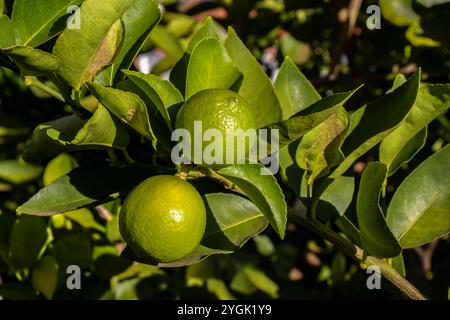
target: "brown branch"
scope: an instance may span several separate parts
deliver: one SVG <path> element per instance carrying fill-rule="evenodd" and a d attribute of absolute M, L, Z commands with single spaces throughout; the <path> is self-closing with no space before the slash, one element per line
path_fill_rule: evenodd
<path fill-rule="evenodd" d="M 345 239 L 329 228 L 317 221 L 309 219 L 293 211 L 290 211 L 291 217 L 295 222 L 307 228 L 332 243 L 345 254 L 351 258 L 359 262 L 364 261 L 364 253 L 362 249 Z M 399 289 L 403 293 L 409 298 L 415 300 L 426 300 L 425 296 L 408 281 L 395 271 L 389 264 L 382 260 L 372 256 L 368 256 L 365 260 L 367 264 L 375 265 L 379 267 L 382 275 Z"/>

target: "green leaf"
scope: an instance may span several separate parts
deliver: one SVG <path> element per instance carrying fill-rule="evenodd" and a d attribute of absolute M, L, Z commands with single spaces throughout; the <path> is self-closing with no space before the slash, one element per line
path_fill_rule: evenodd
<path fill-rule="evenodd" d="M 57 57 L 49 53 L 40 50 L 25 46 L 14 46 L 9 48 L 1 50 L 3 53 L 7 54 L 10 59 L 13 60 L 20 69 L 25 75 L 32 76 L 42 76 L 54 72 L 58 69 L 59 65 L 59 61 Z"/>
<path fill-rule="evenodd" d="M 420 18 L 414 11 L 412 7 L 412 0 L 380 0 L 379 3 L 383 17 L 395 25 L 400 26 L 405 26 L 409 25 Z"/>
<path fill-rule="evenodd" d="M 426 85 L 420 88 L 417 99 L 406 118 L 398 127 L 383 140 L 380 146 L 380 162 L 384 163 L 388 166 L 390 175 L 394 173 L 403 162 L 397 158 L 408 160 L 415 154 L 414 150 L 419 150 L 415 148 L 408 152 L 409 157 L 402 156 L 409 142 L 413 143 L 407 147 L 408 150 L 412 146 L 421 146 L 426 134 L 423 130 L 429 123 L 442 114 L 450 107 L 450 84 L 443 85 Z"/>
<path fill-rule="evenodd" d="M 124 25 L 121 19 L 126 11 L 135 4 L 135 0 L 111 0 L 107 1 L 85 0 L 82 5 L 80 10 L 81 24 L 79 29 L 65 29 L 56 42 L 53 52 L 60 60 L 61 64 L 58 73 L 64 80 L 76 90 L 79 90 L 84 83 L 91 80 L 104 67 L 112 63 L 122 43 L 124 31 Z"/>
<path fill-rule="evenodd" d="M 350 241 L 359 246 L 362 247 L 360 233 L 358 229 L 350 219 L 345 215 L 344 215 L 334 222 Z"/>
<path fill-rule="evenodd" d="M 179 38 L 171 32 L 169 31 L 167 27 L 160 26 L 156 26 L 151 33 L 148 39 L 154 46 L 164 51 L 170 58 L 172 60 L 176 62 L 182 58 L 184 53 L 184 49 L 182 44 Z"/>
<path fill-rule="evenodd" d="M 58 282 L 59 267 L 56 260 L 51 256 L 43 256 L 33 268 L 32 273 L 32 285 L 34 290 L 43 294 L 45 298 L 49 300 L 52 299 L 53 295 L 56 290 Z"/>
<path fill-rule="evenodd" d="M 118 118 L 142 135 L 148 139 L 155 141 L 156 138 L 151 128 L 147 108 L 145 104 L 138 95 L 117 89 L 103 86 L 95 83 L 88 83 L 88 87 L 92 94 L 110 111 Z"/>
<path fill-rule="evenodd" d="M 96 221 L 93 214 L 90 209 L 84 208 L 81 209 L 64 213 L 64 216 L 70 220 L 77 223 L 78 224 L 83 228 L 96 230 L 101 232 L 105 232 L 105 227 Z"/>
<path fill-rule="evenodd" d="M 398 256 L 402 249 L 388 227 L 382 211 L 379 204 L 379 200 L 383 184 L 386 178 L 387 169 L 384 164 L 373 162 L 368 165 L 364 171 L 361 178 L 357 199 L 357 215 L 360 231 L 363 249 L 369 254 L 385 258 Z"/>
<path fill-rule="evenodd" d="M 349 116 L 343 107 L 340 107 L 323 122 L 313 129 L 304 135 L 297 149 L 296 156 L 296 161 L 300 168 L 305 169 L 308 173 L 308 184 L 312 185 L 315 179 L 322 174 L 327 172 L 333 166 L 343 160 L 343 156 L 340 150 L 341 145 L 346 134 L 349 123 Z"/>
<path fill-rule="evenodd" d="M 399 255 L 393 258 L 392 259 L 392 266 L 401 276 L 405 278 L 406 276 L 405 261 L 404 263 L 403 255 L 401 252 Z"/>
<path fill-rule="evenodd" d="M 221 26 L 216 23 L 211 17 L 208 17 L 200 26 L 198 30 L 194 34 L 190 40 L 189 44 L 183 56 L 177 63 L 173 69 L 170 74 L 170 80 L 184 96 L 186 89 L 186 83 L 187 71 L 189 62 L 192 52 L 197 44 L 203 40 L 209 38 L 215 38 L 221 41 L 224 32 Z"/>
<path fill-rule="evenodd" d="M 269 124 L 282 120 L 282 111 L 273 87 L 272 83 L 261 66 L 245 45 L 239 38 L 234 30 L 230 28 L 228 33 L 228 37 L 225 42 L 225 46 L 231 59 L 239 70 L 243 73 L 244 77 L 242 84 L 238 93 L 245 98 L 251 107 L 255 117 L 257 128 L 260 128 Z"/>
<path fill-rule="evenodd" d="M 46 186 L 62 176 L 65 175 L 75 168 L 78 167 L 78 163 L 75 158 L 68 154 L 62 153 L 57 156 L 50 161 L 47 165 L 44 172 L 43 179 L 44 186 Z"/>
<path fill-rule="evenodd" d="M 296 66 L 290 57 L 286 57 L 279 71 L 276 79 L 274 85 L 275 92 L 279 100 L 281 108 L 283 112 L 283 120 L 289 119 L 290 117 L 306 108 L 321 99 L 320 96 L 310 82 Z"/>
<path fill-rule="evenodd" d="M 315 197 L 318 197 L 318 201 L 316 210 L 318 215 L 326 215 L 327 220 L 333 221 L 340 217 L 344 216 L 352 201 L 355 189 L 355 178 L 353 177 L 342 176 L 335 179 L 327 179 L 318 187 L 319 191 L 317 195 L 315 190 L 313 196 L 313 202 Z"/>
<path fill-rule="evenodd" d="M 93 162 L 74 169 L 66 175 L 61 177 L 42 189 L 16 210 L 19 213 L 42 216 L 49 216 L 59 213 L 71 211 L 85 207 L 107 202 L 114 198 L 118 198 L 118 193 L 125 192 L 154 173 L 152 169 L 128 167 L 122 168 L 113 167 L 106 163 L 102 162 Z"/>
<path fill-rule="evenodd" d="M 23 216 L 18 219 L 11 233 L 9 243 L 10 243 L 9 252 L 9 257 L 12 264 L 16 269 L 29 268 L 36 262 L 43 253 L 48 243 L 49 234 L 47 224 L 43 218 L 28 216 Z"/>
<path fill-rule="evenodd" d="M 106 108 L 99 104 L 93 116 L 88 120 L 83 120 L 74 115 L 61 118 L 57 120 L 42 124 L 36 128 L 23 154 L 24 159 L 33 162 L 38 162 L 44 159 L 56 156 L 59 153 L 65 151 L 87 150 L 92 149 L 110 149 L 112 148 L 121 150 L 125 149 L 129 142 L 129 133 L 119 121 L 112 116 Z"/>
<path fill-rule="evenodd" d="M 90 240 L 88 235 L 83 233 L 77 233 L 71 234 L 65 236 L 54 243 L 51 252 L 57 261 L 61 271 L 64 275 L 63 280 L 66 280 L 67 278 L 66 270 L 69 265 L 76 265 L 82 268 L 86 268 L 90 266 L 92 262 L 92 248 Z"/>
<path fill-rule="evenodd" d="M 0 13 L 0 48 L 7 48 L 12 46 L 15 45 L 14 26 L 12 22 L 9 17 Z"/>
<path fill-rule="evenodd" d="M 394 91 L 374 101 L 359 109 L 351 115 L 349 132 L 343 145 L 342 150 L 346 158 L 335 170 L 331 176 L 336 177 L 344 174 L 351 165 L 360 157 L 371 149 L 385 138 L 389 134 L 394 131 L 405 118 L 415 103 L 419 88 L 420 80 L 420 70 L 418 70 L 408 81 Z"/>
<path fill-rule="evenodd" d="M 208 38 L 201 41 L 194 49 L 190 58 L 187 71 L 186 94 L 186 99 L 188 99 L 192 96 L 201 91 L 208 89 L 218 88 L 227 89 L 231 88 L 233 85 L 242 75 L 232 62 L 226 50 L 220 42 L 214 38 Z"/>
<path fill-rule="evenodd" d="M 113 85 L 117 72 L 122 69 L 128 69 L 131 65 L 141 50 L 146 40 L 155 26 L 161 20 L 161 13 L 157 4 L 152 0 L 133 0 L 132 5 L 127 8 L 122 17 L 124 29 L 123 42 L 111 66 L 110 66 L 98 76 L 104 79 L 103 83 L 110 85 Z"/>
<path fill-rule="evenodd" d="M 304 171 L 300 168 L 298 166 L 295 160 L 296 151 L 300 141 L 298 140 L 280 149 L 279 153 L 280 175 L 283 181 L 288 184 L 293 191 L 296 196 L 301 197 L 302 185 L 306 185 L 306 183 L 301 183 L 305 181 L 304 176 Z"/>
<path fill-rule="evenodd" d="M 140 88 L 155 106 L 161 114 L 169 128 L 172 128 L 171 120 L 176 114 L 178 106 L 183 103 L 184 99 L 178 90 L 174 87 L 172 83 L 168 81 L 151 74 L 146 75 L 142 73 L 133 71 L 123 70 L 123 73 L 126 74 L 129 79 Z"/>
<path fill-rule="evenodd" d="M 243 246 L 250 238 L 263 231 L 267 226 L 267 221 L 264 216 L 256 206 L 246 199 L 242 197 L 230 194 L 215 193 L 217 194 L 209 194 L 205 195 L 206 204 L 208 215 L 208 222 L 204 236 L 201 243 L 206 247 L 224 250 L 235 250 Z"/>
<path fill-rule="evenodd" d="M 229 291 L 224 281 L 220 279 L 213 278 L 209 278 L 208 280 L 207 278 L 207 284 L 206 286 L 208 291 L 212 293 L 220 300 L 234 300 L 236 299 Z"/>
<path fill-rule="evenodd" d="M 401 150 L 392 161 L 389 165 L 388 171 L 388 176 L 390 176 L 396 172 L 400 167 L 406 164 L 411 161 L 418 152 L 425 146 L 427 138 L 428 130 L 426 126 L 425 128 L 420 131 L 405 144 Z"/>
<path fill-rule="evenodd" d="M 310 45 L 304 42 L 298 40 L 291 34 L 289 32 L 285 32 L 281 37 L 280 46 L 281 51 L 284 57 L 292 59 L 295 64 L 304 64 L 310 60 L 312 52 Z"/>
<path fill-rule="evenodd" d="M 64 150 L 63 146 L 53 139 L 47 134 L 48 130 L 52 130 L 52 132 L 60 132 L 59 136 L 74 137 L 81 128 L 82 128 L 86 121 L 74 115 L 68 116 L 52 121 L 41 124 L 35 129 L 23 153 L 24 160 L 31 162 L 39 162 L 44 159 L 56 156 L 56 155 Z"/>
<path fill-rule="evenodd" d="M 16 44 L 18 44 L 32 47 L 36 47 L 47 41 L 54 36 L 52 29 L 55 23 L 61 18 L 67 14 L 67 9 L 73 5 L 77 5 L 82 1 L 78 0 L 49 0 L 45 1 L 37 0 L 16 0 L 14 3 L 12 15 L 12 20 L 16 29 Z"/>
<path fill-rule="evenodd" d="M 12 184 L 17 185 L 23 184 L 38 179 L 41 175 L 43 171 L 43 167 L 15 160 L 2 160 L 0 163 L 0 180 L 2 180 Z"/>
<path fill-rule="evenodd" d="M 60 132 L 54 131 L 51 129 L 47 130 L 47 135 L 65 147 L 64 150 L 78 150 L 94 148 L 113 148 L 121 150 L 125 149 L 129 142 L 129 136 L 128 132 L 119 121 L 114 118 L 105 107 L 104 107 L 99 103 L 94 114 L 84 125 L 73 138 L 66 136 L 61 136 Z"/>
<path fill-rule="evenodd" d="M 270 298 L 274 299 L 278 299 L 278 292 L 279 288 L 277 284 L 266 275 L 265 273 L 250 265 L 243 267 L 242 271 L 249 281 L 252 284 L 258 289 L 269 295 Z"/>
<path fill-rule="evenodd" d="M 242 189 L 252 202 L 258 207 L 274 229 L 282 239 L 284 238 L 287 218 L 287 208 L 283 193 L 275 178 L 267 168 L 259 164 L 247 164 L 243 165 L 237 165 L 229 166 L 219 170 L 218 173 L 226 178 Z"/>
<path fill-rule="evenodd" d="M 433 240 L 449 232 L 450 228 L 449 210 L 450 206 L 450 177 L 447 170 L 450 166 L 450 145 L 448 145 L 430 157 L 412 172 L 403 182 L 397 190 L 389 206 L 387 214 L 387 222 L 393 233 L 403 248 L 411 248 L 420 246 Z"/>

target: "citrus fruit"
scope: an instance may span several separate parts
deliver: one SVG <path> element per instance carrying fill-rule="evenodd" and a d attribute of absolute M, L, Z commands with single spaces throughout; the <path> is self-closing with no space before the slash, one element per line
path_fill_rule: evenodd
<path fill-rule="evenodd" d="M 196 129 L 195 122 L 201 121 L 201 126 L 202 132 L 212 129 L 217 129 L 223 139 L 219 145 L 221 151 L 218 155 L 216 164 L 233 164 L 243 157 L 245 157 L 252 146 L 247 140 L 244 146 L 245 150 L 237 150 L 243 147 L 238 146 L 235 134 L 238 129 L 245 131 L 249 129 L 255 129 L 255 121 L 254 116 L 248 103 L 238 94 L 232 91 L 224 89 L 207 89 L 196 94 L 187 100 L 181 108 L 176 119 L 176 128 L 189 130 L 192 143 L 192 149 L 194 149 L 196 144 L 202 143 L 202 152 L 213 141 L 195 140 L 196 134 Z M 196 164 L 205 164 L 204 153 L 201 160 L 197 155 L 192 152 L 187 157 Z M 231 158 L 233 162 L 227 161 L 227 155 L 229 155 L 228 160 Z M 217 155 L 214 153 L 213 158 Z"/>
<path fill-rule="evenodd" d="M 132 190 L 125 200 L 119 216 L 119 226 L 122 237 L 134 253 L 142 259 L 150 259 L 156 262 L 171 262 L 181 259 L 193 251 L 199 244 L 203 236 L 206 225 L 206 210 L 202 198 L 195 188 L 187 182 L 176 177 L 165 175 L 158 175 L 145 180 Z"/>

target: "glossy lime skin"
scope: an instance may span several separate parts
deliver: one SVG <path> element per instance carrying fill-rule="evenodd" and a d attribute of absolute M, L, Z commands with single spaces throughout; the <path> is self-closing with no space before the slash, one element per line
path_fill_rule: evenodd
<path fill-rule="evenodd" d="M 240 155 L 247 155 L 252 146 L 247 144 L 244 151 L 238 155 L 236 138 L 233 144 L 233 150 L 227 147 L 226 140 L 235 138 L 227 135 L 227 129 L 234 133 L 237 129 L 247 130 L 256 128 L 254 116 L 248 103 L 238 94 L 230 90 L 222 89 L 209 89 L 197 93 L 186 101 L 178 113 L 176 120 L 176 129 L 185 129 L 189 131 L 191 135 L 191 139 L 194 139 L 194 121 L 202 121 L 202 127 L 203 133 L 209 129 L 216 129 L 220 131 L 224 139 L 222 147 L 223 153 L 221 164 L 232 164 L 227 162 L 226 156 L 228 152 L 234 152 L 234 163 L 236 163 Z M 206 141 L 202 141 L 202 151 L 212 142 Z M 196 159 L 190 159 L 197 164 L 204 164 L 203 162 Z M 199 142 L 193 140 L 194 144 Z"/>
<path fill-rule="evenodd" d="M 156 262 L 171 262 L 179 260 L 193 251 L 199 244 L 203 236 L 206 225 L 206 210 L 201 196 L 191 184 L 174 176 L 161 175 L 150 178 L 139 184 L 126 198 L 119 216 L 119 226 L 122 237 L 135 254 L 142 259 L 150 259 Z"/>

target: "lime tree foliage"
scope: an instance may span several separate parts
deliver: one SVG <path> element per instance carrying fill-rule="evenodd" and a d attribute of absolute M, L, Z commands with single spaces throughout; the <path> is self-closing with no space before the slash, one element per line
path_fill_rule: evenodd
<path fill-rule="evenodd" d="M 301 61 L 287 54 L 273 82 L 232 26 L 226 29 L 209 17 L 196 24 L 185 15 L 168 12 L 163 18 L 158 4 L 149 0 L 61 0 L 55 1 L 17 0 L 13 3 L 0 1 L 0 16 L 0 51 L 2 98 L 18 116 L 13 119 L 6 114 L 0 125 L 0 190 L 2 197 L 0 217 L 0 296 L 6 299 L 99 298 L 112 299 L 202 297 L 225 299 L 248 297 L 279 298 L 284 289 L 273 278 L 286 279 L 298 256 L 299 241 L 291 238 L 294 228 L 303 226 L 316 233 L 324 248 L 309 242 L 312 251 L 333 250 L 330 242 L 339 249 L 328 269 L 323 267 L 318 279 L 336 287 L 357 270 L 347 270 L 345 254 L 358 261 L 363 269 L 372 263 L 379 267 L 394 295 L 420 299 L 424 296 L 405 279 L 403 250 L 422 246 L 448 234 L 450 227 L 450 148 L 445 140 L 435 147 L 435 152 L 419 161 L 415 157 L 427 141 L 428 129 L 438 117 L 445 126 L 444 116 L 450 105 L 450 84 L 432 84 L 422 78 L 420 68 L 407 77 L 399 73 L 393 80 L 392 88 L 378 98 L 355 107 L 354 98 L 361 94 L 361 84 L 346 91 L 320 95 L 298 67 Z M 210 89 L 232 90 L 249 104 L 255 128 L 279 132 L 279 147 L 273 151 L 279 158 L 280 171 L 274 175 L 260 163 L 230 165 L 215 169 L 201 165 L 181 166 L 171 162 L 172 138 L 178 112 L 186 100 L 196 93 Z M 201 197 L 206 213 L 206 224 L 200 243 L 182 257 L 152 261 L 143 259 L 127 246 L 119 230 L 120 210 L 128 194 L 145 180 L 162 175 L 176 176 L 187 181 Z M 392 11 L 387 1 L 382 6 L 383 11 L 392 12 L 392 23 L 407 27 L 407 38 L 415 45 L 437 46 L 437 41 L 419 35 L 428 21 L 412 15 L 410 19 L 394 18 L 398 11 Z M 148 75 L 134 70 L 133 62 L 139 53 L 152 47 L 159 47 L 168 54 L 158 67 L 160 71 Z M 67 268 L 75 264 L 82 269 L 82 290 L 69 291 L 66 286 Z M 80 28 L 66 29 L 67 7 L 80 4 Z M 269 12 L 278 12 L 277 1 L 262 1 Z M 299 297 L 314 297 L 317 293 L 301 287 Z M 172 69 L 169 81 L 157 75 L 166 69 Z M 261 259 L 274 266 L 272 272 L 262 268 Z M 153 203 L 148 206 L 171 206 L 164 194 L 164 203 Z M 134 202 L 126 207 L 137 211 L 140 206 Z M 413 170 L 402 170 L 413 160 Z M 190 202 L 182 197 L 173 202 Z M 358 280 L 365 285 L 364 276 Z"/>

